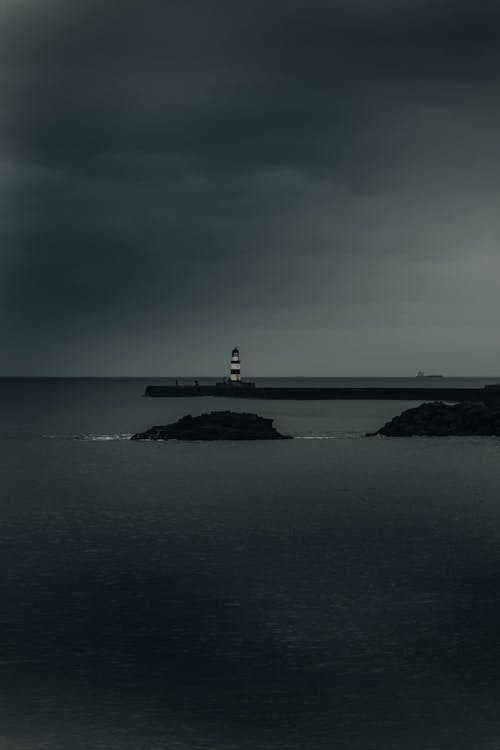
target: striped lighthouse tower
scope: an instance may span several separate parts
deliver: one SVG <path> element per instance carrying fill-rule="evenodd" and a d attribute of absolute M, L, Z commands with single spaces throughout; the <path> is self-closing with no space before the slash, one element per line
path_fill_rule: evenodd
<path fill-rule="evenodd" d="M 231 383 L 240 383 L 241 381 L 240 361 L 239 350 L 237 347 L 232 350 L 231 362 L 230 377 Z"/>

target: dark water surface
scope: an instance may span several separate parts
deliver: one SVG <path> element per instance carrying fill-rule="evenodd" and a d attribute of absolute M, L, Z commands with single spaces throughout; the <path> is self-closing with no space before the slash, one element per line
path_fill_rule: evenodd
<path fill-rule="evenodd" d="M 2 488 L 0 507 L 1 608 L 0 615 L 0 750 L 88 750 L 230 750 L 306 749 L 367 750 L 495 750 L 500 746 L 500 440 L 491 438 L 366 439 L 361 436 L 411 404 L 392 402 L 236 402 L 219 399 L 152 400 L 139 397 L 147 381 L 135 380 L 0 381 Z M 275 419 L 277 428 L 303 439 L 271 443 L 137 443 L 125 439 L 132 431 L 215 408 L 247 409 Z"/>

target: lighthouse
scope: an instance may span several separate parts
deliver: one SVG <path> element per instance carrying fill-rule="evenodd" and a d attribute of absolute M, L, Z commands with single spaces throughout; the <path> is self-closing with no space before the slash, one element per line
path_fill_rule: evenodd
<path fill-rule="evenodd" d="M 236 346 L 232 351 L 230 371 L 230 379 L 232 383 L 241 383 L 241 374 L 240 361 L 239 350 Z"/>
<path fill-rule="evenodd" d="M 231 355 L 230 372 L 230 378 L 224 377 L 222 381 L 216 382 L 216 386 L 228 388 L 237 387 L 242 389 L 255 387 L 255 382 L 249 381 L 241 381 L 241 367 L 239 350 L 236 346 L 232 351 Z"/>

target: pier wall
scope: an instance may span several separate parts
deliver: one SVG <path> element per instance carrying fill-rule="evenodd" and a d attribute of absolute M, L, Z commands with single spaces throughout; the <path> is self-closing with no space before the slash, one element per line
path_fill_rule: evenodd
<path fill-rule="evenodd" d="M 440 387 L 412 388 L 325 388 L 259 387 L 249 388 L 234 386 L 223 387 L 202 385 L 194 386 L 157 386 L 151 385 L 146 388 L 144 395 L 153 398 L 168 398 L 214 396 L 221 398 L 292 400 L 380 400 L 421 401 L 442 401 L 457 402 L 470 401 L 483 402 L 488 400 L 487 389 L 479 388 L 454 388 Z"/>

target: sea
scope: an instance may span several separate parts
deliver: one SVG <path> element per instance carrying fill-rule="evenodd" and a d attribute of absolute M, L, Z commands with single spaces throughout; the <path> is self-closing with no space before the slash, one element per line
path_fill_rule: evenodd
<path fill-rule="evenodd" d="M 142 397 L 146 384 L 174 384 L 175 378 L 119 379 L 0 379 L 0 750 L 500 750 L 500 439 L 484 437 L 422 438 L 364 437 L 415 402 L 377 401 L 238 401 L 222 398 L 151 399 Z M 130 434 L 192 414 L 225 409 L 254 412 L 273 419 L 278 430 L 297 439 L 271 442 L 136 442 Z M 435 380 L 384 378 L 260 379 L 261 385 L 436 386 Z M 442 386 L 477 387 L 500 378 L 443 378 Z"/>

